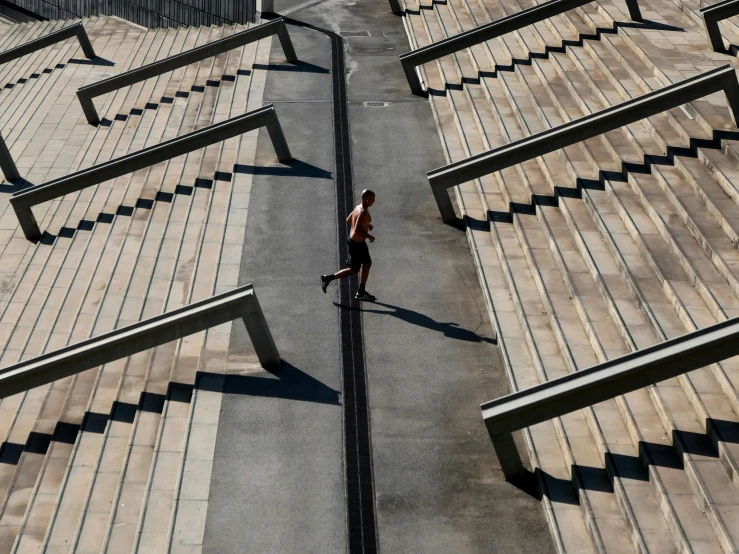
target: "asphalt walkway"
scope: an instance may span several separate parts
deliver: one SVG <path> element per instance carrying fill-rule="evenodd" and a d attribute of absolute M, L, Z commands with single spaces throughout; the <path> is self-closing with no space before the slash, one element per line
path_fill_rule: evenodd
<path fill-rule="evenodd" d="M 293 69 L 269 72 L 263 101 L 274 102 L 296 162 L 287 168 L 277 164 L 266 133 L 260 133 L 257 162 L 253 181 L 240 283 L 253 282 L 285 363 L 279 371 L 229 378 L 221 412 L 204 546 L 204 552 L 347 552 L 347 503 L 353 500 L 346 482 L 342 370 L 342 310 L 361 310 L 363 340 L 358 343 L 366 370 L 369 401 L 372 465 L 379 550 L 386 552 L 551 552 L 552 546 L 540 502 L 503 481 L 482 423 L 478 404 L 508 392 L 464 232 L 441 223 L 424 172 L 445 163 L 428 101 L 410 95 L 397 56 L 409 48 L 400 17 L 392 15 L 385 0 L 327 1 L 291 14 L 292 18 L 339 33 L 344 37 L 355 198 L 366 187 L 378 193 L 372 211 L 377 241 L 370 247 L 374 261 L 368 288 L 379 300 L 371 305 L 342 304 L 335 283 L 326 296 L 320 292 L 318 275 L 337 269 L 340 263 L 337 219 L 330 49 L 328 37 L 318 32 L 293 26 L 289 27 L 301 63 Z M 243 328 L 234 325 L 231 353 L 249 352 L 251 348 Z M 275 42 L 271 58 L 282 65 L 282 51 Z M 300 2 L 277 0 L 278 11 Z"/>

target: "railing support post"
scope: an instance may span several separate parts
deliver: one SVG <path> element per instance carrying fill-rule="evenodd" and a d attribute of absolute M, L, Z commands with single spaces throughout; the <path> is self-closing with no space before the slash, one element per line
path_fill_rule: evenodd
<path fill-rule="evenodd" d="M 739 126 L 739 82 L 735 77 L 734 79 L 730 79 L 724 89 L 727 100 L 730 115 L 734 126 Z"/>
<path fill-rule="evenodd" d="M 457 217 L 452 203 L 450 191 L 443 187 L 432 185 L 432 190 L 441 216 L 443 221 L 448 224 L 454 223 L 456 221 Z"/>
<path fill-rule="evenodd" d="M 10 202 L 13 208 L 25 237 L 29 240 L 36 240 L 41 236 L 41 232 L 30 207 Z"/>
<path fill-rule="evenodd" d="M 93 102 L 92 98 L 85 95 L 79 90 L 77 92 L 77 96 L 87 121 L 92 125 L 98 125 L 100 122 L 96 109 Z"/>
<path fill-rule="evenodd" d="M 704 26 L 713 50 L 717 52 L 721 52 L 725 50 L 725 46 L 723 40 L 718 24 L 718 20 L 705 14 L 703 16 L 704 22 Z"/>
<path fill-rule="evenodd" d="M 0 134 L 0 167 L 2 170 L 6 180 L 13 181 L 20 179 L 20 175 L 4 140 Z"/>
<path fill-rule="evenodd" d="M 643 20 L 637 0 L 626 0 L 626 4 L 632 21 L 643 21 Z"/>
<path fill-rule="evenodd" d="M 278 159 L 282 163 L 286 163 L 292 161 L 291 153 L 280 124 L 274 109 L 268 117 L 266 126 L 274 148 Z"/>
<path fill-rule="evenodd" d="M 713 50 L 717 52 L 725 52 L 726 50 L 719 26 L 720 21 L 739 14 L 739 0 L 725 0 L 700 9 L 705 29 Z"/>
<path fill-rule="evenodd" d="M 277 368 L 280 364 L 280 356 L 273 338 L 256 295 L 252 295 L 248 298 L 242 318 L 260 363 L 263 368 Z"/>
<path fill-rule="evenodd" d="M 416 68 L 413 64 L 401 59 L 401 63 L 404 71 L 412 93 L 416 95 L 423 96 L 425 93 Z"/>
<path fill-rule="evenodd" d="M 87 34 L 83 26 L 81 24 L 76 30 L 76 34 L 81 48 L 85 56 L 89 59 L 95 58 L 96 54 Z"/>
<path fill-rule="evenodd" d="M 298 63 L 298 59 L 295 51 L 286 25 L 283 20 L 277 31 L 278 38 L 281 44 L 286 60 L 290 63 Z"/>
<path fill-rule="evenodd" d="M 390 6 L 393 14 L 398 15 L 403 15 L 403 11 L 400 5 L 400 4 L 399 0 L 389 0 Z"/>
<path fill-rule="evenodd" d="M 506 480 L 510 481 L 527 473 L 527 471 L 521 459 L 515 442 L 511 433 L 506 433 L 494 435 L 489 432 L 491 440 L 500 464 L 501 468 Z"/>

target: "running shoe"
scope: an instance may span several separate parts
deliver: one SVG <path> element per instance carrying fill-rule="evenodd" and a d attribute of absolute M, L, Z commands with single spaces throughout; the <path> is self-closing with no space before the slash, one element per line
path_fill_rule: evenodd
<path fill-rule="evenodd" d="M 365 292 L 362 293 L 358 292 L 355 294 L 355 300 L 364 301 L 372 301 L 377 300 L 375 296 L 365 291 Z"/>
<path fill-rule="evenodd" d="M 329 285 L 330 281 L 326 280 L 327 275 L 321 275 L 321 287 L 324 293 L 328 292 L 327 291 L 328 283 Z"/>

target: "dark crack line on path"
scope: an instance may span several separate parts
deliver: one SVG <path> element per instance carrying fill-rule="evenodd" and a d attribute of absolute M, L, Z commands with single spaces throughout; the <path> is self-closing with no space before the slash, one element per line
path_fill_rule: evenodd
<path fill-rule="evenodd" d="M 344 413 L 344 441 L 348 547 L 349 554 L 371 554 L 379 551 L 377 529 L 369 406 L 361 311 L 354 309 L 340 309 L 340 324 Z M 326 35 L 331 42 L 331 62 L 335 163 L 336 201 L 339 260 L 348 259 L 348 248 L 346 237 L 345 217 L 354 207 L 353 181 L 346 81 L 345 76 L 346 69 L 343 39 L 334 32 L 286 17 L 286 23 L 318 31 Z M 342 305 L 357 308 L 359 303 L 353 299 L 351 291 L 357 289 L 357 276 L 339 281 L 340 301 Z"/>

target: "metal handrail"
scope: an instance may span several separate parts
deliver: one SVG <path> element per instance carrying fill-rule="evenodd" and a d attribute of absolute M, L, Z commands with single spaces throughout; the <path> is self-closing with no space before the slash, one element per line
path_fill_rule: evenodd
<path fill-rule="evenodd" d="M 31 241 L 41 237 L 41 232 L 31 210 L 32 206 L 54 199 L 158 163 L 242 134 L 266 125 L 279 161 L 284 163 L 292 160 L 289 148 L 273 106 L 269 105 L 172 139 L 62 177 L 15 193 L 10 200 L 25 236 Z"/>
<path fill-rule="evenodd" d="M 279 367 L 280 356 L 252 285 L 247 285 L 145 320 L 83 341 L 5 368 L 0 369 L 0 398 L 4 398 L 158 346 L 230 321 L 242 317 L 260 363 L 264 368 Z"/>
<path fill-rule="evenodd" d="M 406 53 L 400 56 L 400 60 L 411 90 L 414 94 L 423 95 L 424 91 L 416 67 L 475 45 L 498 37 L 589 3 L 594 0 L 551 0 L 473 29 Z M 635 21 L 643 21 L 637 0 L 626 0 L 631 19 Z"/>
<path fill-rule="evenodd" d="M 683 374 L 708 365 L 739 355 L 739 317 L 720 323 L 664 342 L 530 388 L 513 393 L 481 405 L 484 421 L 506 478 L 514 478 L 526 472 L 513 440 L 511 433 L 592 405 Z"/>
<path fill-rule="evenodd" d="M 77 95 L 87 120 L 90 124 L 97 125 L 100 121 L 92 99 L 96 97 L 136 83 L 188 65 L 264 38 L 277 34 L 283 49 L 286 59 L 290 63 L 297 63 L 298 60 L 283 17 L 234 34 L 206 44 L 103 80 L 84 86 L 77 90 Z"/>
<path fill-rule="evenodd" d="M 725 47 L 718 24 L 718 22 L 733 16 L 739 14 L 739 0 L 726 0 L 699 10 L 703 17 L 705 28 L 713 49 L 717 52 L 721 52 L 725 51 Z"/>
<path fill-rule="evenodd" d="M 82 23 L 77 23 L 72 25 L 25 43 L 13 48 L 0 53 L 0 64 L 6 63 L 51 45 L 67 39 L 76 36 L 84 55 L 89 59 L 96 57 L 95 52 Z"/>
<path fill-rule="evenodd" d="M 456 220 L 453 206 L 447 190 L 451 187 L 480 177 L 602 134 L 716 92 L 723 90 L 728 100 L 729 110 L 735 125 L 739 118 L 739 82 L 733 67 L 725 65 L 595 113 L 491 150 L 428 172 L 427 175 L 443 220 L 450 223 Z"/>

